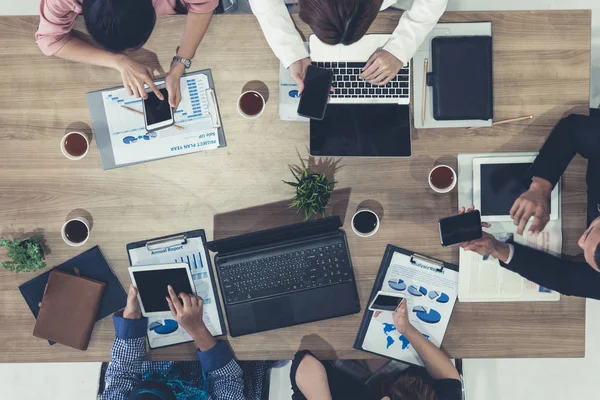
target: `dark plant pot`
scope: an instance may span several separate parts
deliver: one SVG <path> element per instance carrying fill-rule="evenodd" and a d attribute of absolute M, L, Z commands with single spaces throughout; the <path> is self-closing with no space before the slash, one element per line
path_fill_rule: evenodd
<path fill-rule="evenodd" d="M 41 242 L 37 243 L 37 245 L 40 250 L 41 256 L 43 260 L 45 255 L 45 250 Z M 21 241 L 20 246 L 25 247 L 32 240 L 29 238 Z"/>

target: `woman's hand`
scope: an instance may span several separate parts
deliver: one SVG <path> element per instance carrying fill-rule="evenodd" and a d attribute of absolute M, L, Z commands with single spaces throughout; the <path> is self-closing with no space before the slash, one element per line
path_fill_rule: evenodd
<path fill-rule="evenodd" d="M 397 331 L 401 334 L 405 334 L 415 329 L 410 322 L 408 318 L 407 302 L 405 298 L 401 303 L 399 307 L 394 311 L 393 316 L 394 325 Z"/>
<path fill-rule="evenodd" d="M 372 55 L 364 67 L 360 77 L 366 81 L 374 85 L 384 85 L 390 82 L 399 72 L 403 66 L 403 62 L 387 51 L 382 49 L 379 49 Z"/>
<path fill-rule="evenodd" d="M 294 62 L 289 66 L 289 70 L 292 77 L 298 86 L 298 91 L 300 95 L 304 89 L 304 80 L 306 76 L 307 70 L 311 63 L 310 58 L 307 57 Z"/>
<path fill-rule="evenodd" d="M 137 297 L 138 292 L 136 288 L 131 284 L 130 285 L 128 293 L 127 302 L 126 306 L 123 312 L 123 318 L 128 319 L 134 320 L 141 319 L 142 316 L 141 311 Z"/>
<path fill-rule="evenodd" d="M 172 109 L 176 110 L 182 98 L 181 94 L 180 85 L 180 80 L 185 70 L 185 66 L 179 62 L 174 62 L 171 66 L 170 71 L 167 73 L 165 82 L 168 93 L 169 99 L 169 103 Z"/>
<path fill-rule="evenodd" d="M 160 100 L 164 99 L 162 94 L 153 82 L 153 74 L 151 68 L 138 63 L 126 55 L 119 55 L 116 68 L 118 69 L 121 74 L 124 87 L 129 95 L 133 95 L 138 98 L 147 98 L 147 94 L 144 85 L 145 84 L 153 91 Z"/>

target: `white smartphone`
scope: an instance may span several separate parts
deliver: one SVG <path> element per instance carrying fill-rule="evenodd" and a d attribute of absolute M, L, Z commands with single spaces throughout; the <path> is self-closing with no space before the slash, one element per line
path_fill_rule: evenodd
<path fill-rule="evenodd" d="M 174 116 L 173 111 L 168 102 L 168 93 L 163 82 L 163 84 L 157 85 L 157 87 L 164 97 L 164 100 L 160 100 L 152 90 L 147 91 L 147 99 L 143 100 L 143 108 L 146 131 L 153 131 L 167 127 L 174 124 Z"/>
<path fill-rule="evenodd" d="M 369 310 L 374 311 L 385 311 L 394 312 L 400 305 L 404 301 L 406 301 L 406 297 L 404 295 L 382 291 L 379 291 L 369 306 Z"/>
<path fill-rule="evenodd" d="M 168 295 L 167 285 L 171 285 L 177 295 L 181 292 L 196 295 L 194 283 L 187 263 L 175 263 L 169 264 L 152 265 L 131 267 L 128 268 L 133 285 L 138 289 L 138 298 L 143 316 L 148 317 L 164 315 L 170 311 L 166 298 Z"/>

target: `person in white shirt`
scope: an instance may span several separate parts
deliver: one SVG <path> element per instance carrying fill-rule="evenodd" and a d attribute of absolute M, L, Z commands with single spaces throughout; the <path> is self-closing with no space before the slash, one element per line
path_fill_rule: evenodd
<path fill-rule="evenodd" d="M 389 41 L 372 55 L 363 69 L 361 76 L 364 80 L 376 85 L 386 85 L 413 56 L 425 38 L 434 27 L 445 10 L 449 0 L 414 0 L 412 7 L 403 14 Z M 379 11 L 387 9 L 398 0 L 298 0 L 300 19 L 309 25 L 314 33 L 322 42 L 332 45 L 341 44 L 350 45 L 363 37 L 376 17 Z M 289 69 L 301 92 L 304 87 L 303 81 L 310 62 L 309 54 L 283 0 L 250 0 L 250 5 L 262 29 L 267 41 L 284 66 Z"/>

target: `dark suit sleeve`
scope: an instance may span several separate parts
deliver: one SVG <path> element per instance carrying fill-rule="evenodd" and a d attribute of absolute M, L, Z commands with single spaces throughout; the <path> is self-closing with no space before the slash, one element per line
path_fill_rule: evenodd
<path fill-rule="evenodd" d="M 559 122 L 550 134 L 540 151 L 531 169 L 533 176 L 542 178 L 550 182 L 555 186 L 574 157 L 578 153 L 587 159 L 595 157 L 593 153 L 598 147 L 598 143 L 600 140 L 600 118 L 595 118 L 582 115 L 572 114 Z"/>
<path fill-rule="evenodd" d="M 565 295 L 575 296 L 589 298 L 600 299 L 600 273 L 596 271 L 584 262 L 574 262 L 563 260 L 546 253 L 527 247 L 518 244 L 514 244 L 514 254 L 510 264 L 499 263 L 504 267 L 517 273 L 529 280 L 549 289 L 559 292 Z"/>

